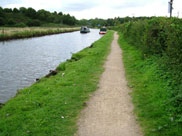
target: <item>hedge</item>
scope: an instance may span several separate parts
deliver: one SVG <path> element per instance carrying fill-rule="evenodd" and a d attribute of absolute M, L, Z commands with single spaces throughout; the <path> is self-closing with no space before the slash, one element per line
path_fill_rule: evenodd
<path fill-rule="evenodd" d="M 116 27 L 112 28 L 122 33 L 124 37 L 131 46 L 134 46 L 138 49 L 142 51 L 142 59 L 147 59 L 154 56 L 159 58 L 158 59 L 158 65 L 159 67 L 163 72 L 157 74 L 166 79 L 166 83 L 173 89 L 169 92 L 170 94 L 170 98 L 171 99 L 167 100 L 174 108 L 170 111 L 174 118 L 175 122 L 181 124 L 182 122 L 182 19 L 176 18 L 157 17 L 153 17 L 152 19 L 126 23 L 119 26 L 114 26 Z"/>

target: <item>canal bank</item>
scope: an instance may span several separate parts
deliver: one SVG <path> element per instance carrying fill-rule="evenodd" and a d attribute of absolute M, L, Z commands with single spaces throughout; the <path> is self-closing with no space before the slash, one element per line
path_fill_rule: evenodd
<path fill-rule="evenodd" d="M 38 37 L 42 36 L 55 34 L 64 33 L 70 32 L 77 31 L 81 28 L 78 27 L 74 28 L 57 28 L 51 27 L 53 28 L 45 27 L 46 28 L 42 27 L 34 27 L 30 28 L 32 27 L 24 28 L 9 28 L 3 27 L 5 28 L 0 28 L 0 41 L 5 41 L 9 40 L 18 39 L 34 37 Z"/>
<path fill-rule="evenodd" d="M 16 91 L 29 86 L 37 80 L 35 79 L 45 76 L 50 70 L 54 70 L 60 63 L 65 61 L 71 58 L 72 54 L 78 52 L 87 47 L 102 37 L 99 33 L 99 29 L 91 29 L 91 32 L 87 34 L 80 34 L 79 31 L 68 33 L 49 35 L 41 37 L 37 37 L 25 39 L 13 40 L 4 42 L 0 42 L 0 103 L 4 103 L 12 97 L 16 95 Z"/>
<path fill-rule="evenodd" d="M 103 65 L 107 55 L 108 55 L 113 37 L 113 32 L 109 32 L 103 37 L 97 41 L 89 47 L 79 52 L 72 55 L 72 58 L 58 66 L 57 69 L 59 72 L 55 75 L 48 78 L 43 78 L 39 81 L 31 86 L 20 91 L 17 96 L 8 101 L 0 110 L 0 135 L 20 136 L 21 135 L 27 136 L 30 135 L 34 136 L 39 135 L 39 136 L 50 135 L 72 135 L 76 132 L 77 128 L 76 123 L 81 110 L 86 106 L 85 102 L 89 99 L 90 94 L 96 90 L 100 76 L 103 71 Z"/>

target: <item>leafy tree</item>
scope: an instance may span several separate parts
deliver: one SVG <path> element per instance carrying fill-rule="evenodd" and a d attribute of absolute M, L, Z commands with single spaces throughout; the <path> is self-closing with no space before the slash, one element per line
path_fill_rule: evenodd
<path fill-rule="evenodd" d="M 58 15 L 62 16 L 64 14 L 61 12 L 59 12 Z"/>
<path fill-rule="evenodd" d="M 20 7 L 19 11 L 23 14 L 26 14 L 27 9 L 23 7 Z"/>
<path fill-rule="evenodd" d="M 4 20 L 1 16 L 0 19 L 0 26 L 2 26 L 6 23 L 4 23 Z"/>
<path fill-rule="evenodd" d="M 81 26 L 87 25 L 85 26 L 89 25 L 89 21 L 85 19 L 81 19 L 83 20 L 79 20 L 79 25 L 83 25 Z"/>
<path fill-rule="evenodd" d="M 14 8 L 13 11 L 13 13 L 19 13 L 19 10 L 16 8 Z"/>
<path fill-rule="evenodd" d="M 97 27 L 98 25 L 103 26 L 107 25 L 106 24 L 106 20 L 97 18 L 93 19 L 90 19 L 89 22 L 90 22 L 92 27 Z"/>
<path fill-rule="evenodd" d="M 67 14 L 63 16 L 63 23 L 66 24 L 71 25 L 75 25 L 76 24 L 76 20 L 75 17 L 71 17 L 69 14 Z"/>
<path fill-rule="evenodd" d="M 25 15 L 31 18 L 35 18 L 36 16 L 36 11 L 32 8 L 28 8 L 25 13 Z"/>
<path fill-rule="evenodd" d="M 55 10 L 53 14 L 54 15 L 58 15 L 58 14 Z"/>
<path fill-rule="evenodd" d="M 12 11 L 12 9 L 6 8 L 5 7 L 3 11 L 7 13 L 11 13 Z"/>
<path fill-rule="evenodd" d="M 26 24 L 21 22 L 22 23 L 18 23 L 13 26 L 17 27 L 26 27 L 27 25 Z"/>
<path fill-rule="evenodd" d="M 15 20 L 11 19 L 8 19 L 8 20 L 7 24 L 11 26 L 15 25 L 16 24 Z"/>
<path fill-rule="evenodd" d="M 40 21 L 36 19 L 37 20 L 29 20 L 27 23 L 27 25 L 31 27 L 34 26 L 40 26 L 41 25 Z"/>
<path fill-rule="evenodd" d="M 0 17 L 3 17 L 4 16 L 3 9 L 4 8 L 0 7 Z"/>
<path fill-rule="evenodd" d="M 51 24 L 57 23 L 55 24 L 62 24 L 73 25 L 78 24 L 78 22 L 74 16 L 70 16 L 69 14 L 64 14 L 61 12 L 56 12 L 56 11 L 52 13 L 48 11 L 42 9 L 37 11 L 34 9 L 30 7 L 31 8 L 20 7 L 19 9 L 15 8 L 13 10 L 8 8 L 3 9 L 3 8 L 0 7 L 0 16 L 1 20 L 0 25 L 13 26 L 24 27 L 26 23 L 27 26 L 39 26 L 42 24 L 47 24 L 45 23 Z"/>
<path fill-rule="evenodd" d="M 107 22 L 107 26 L 114 26 L 115 22 L 114 24 L 114 19 L 108 19 Z"/>
<path fill-rule="evenodd" d="M 41 9 L 42 10 L 38 10 L 37 15 L 37 19 L 44 21 L 45 21 L 49 22 L 53 20 L 50 20 L 50 15 L 52 14 L 48 11 Z"/>
<path fill-rule="evenodd" d="M 0 8 L 0 12 L 3 12 L 3 8 L 1 6 Z"/>

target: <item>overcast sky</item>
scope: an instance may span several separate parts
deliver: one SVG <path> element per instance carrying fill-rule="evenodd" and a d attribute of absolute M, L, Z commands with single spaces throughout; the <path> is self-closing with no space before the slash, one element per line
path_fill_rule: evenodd
<path fill-rule="evenodd" d="M 83 18 L 87 19 L 94 18 L 104 18 L 104 19 L 117 17 L 134 16 L 169 16 L 168 11 L 168 1 L 170 0 L 0 0 L 0 6 L 4 8 L 8 8 L 31 7 L 37 10 L 42 9 L 44 9 L 52 12 L 55 11 L 59 12 L 61 11 L 64 13 L 69 13 L 69 14 L 74 16 L 78 19 L 82 19 Z M 182 0 L 174 0 L 174 6 L 173 4 L 174 10 L 173 15 L 176 16 L 179 14 L 181 18 L 182 16 Z"/>

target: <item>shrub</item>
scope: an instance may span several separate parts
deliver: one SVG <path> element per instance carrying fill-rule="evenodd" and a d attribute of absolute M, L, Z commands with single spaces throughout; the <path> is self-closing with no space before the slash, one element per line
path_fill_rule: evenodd
<path fill-rule="evenodd" d="M 11 19 L 10 18 L 7 22 L 8 25 L 12 26 L 16 24 L 15 20 Z"/>
<path fill-rule="evenodd" d="M 119 30 L 118 31 L 122 32 L 125 38 L 131 45 L 135 46 L 142 51 L 142 55 L 144 59 L 149 57 L 156 56 L 160 58 L 160 60 L 158 63 L 159 67 L 167 76 L 165 76 L 165 77 L 168 82 L 168 85 L 172 88 L 171 97 L 169 101 L 173 106 L 174 108 L 171 114 L 174 116 L 175 120 L 178 124 L 182 122 L 182 80 L 182 27 L 182 19 L 175 18 L 155 17 L 149 20 L 145 20 L 134 22 L 126 23 L 120 26 L 114 28 Z M 169 81 L 168 80 L 168 75 L 173 79 Z M 162 77 L 164 75 L 160 75 L 162 79 Z"/>
<path fill-rule="evenodd" d="M 4 20 L 1 16 L 0 18 L 0 26 L 3 26 L 4 24 Z"/>
<path fill-rule="evenodd" d="M 24 23 L 19 23 L 15 24 L 15 27 L 24 27 L 28 26 Z"/>
<path fill-rule="evenodd" d="M 27 23 L 27 25 L 31 27 L 32 26 L 40 26 L 41 24 L 39 20 L 29 20 Z"/>

